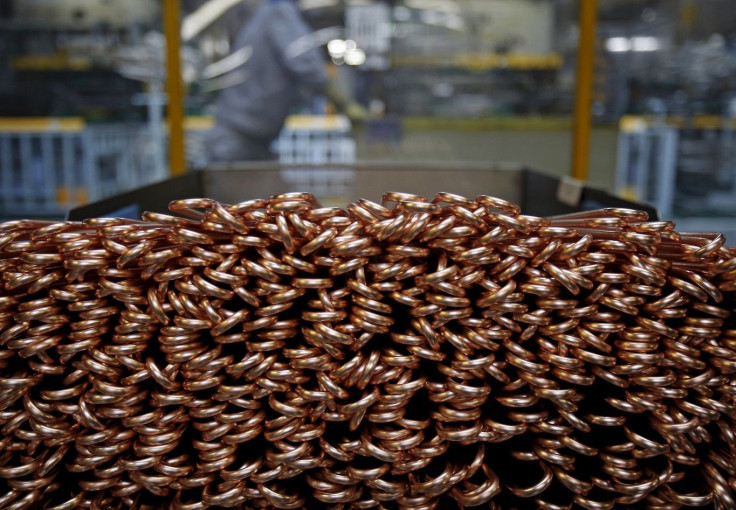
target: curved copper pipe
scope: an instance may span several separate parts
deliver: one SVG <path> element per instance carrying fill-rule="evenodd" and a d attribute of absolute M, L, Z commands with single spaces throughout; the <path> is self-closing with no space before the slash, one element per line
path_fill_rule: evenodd
<path fill-rule="evenodd" d="M 0 508 L 303 508 L 315 500 L 336 508 L 376 508 L 389 501 L 403 510 L 441 508 L 450 498 L 463 507 L 533 498 L 539 508 L 685 507 L 713 503 L 725 508 L 734 503 L 736 444 L 736 333 L 731 323 L 736 286 L 736 253 L 719 234 L 677 234 L 673 222 L 647 222 L 643 212 L 613 208 L 546 219 L 522 215 L 518 206 L 494 197 L 467 198 L 443 192 L 430 199 L 405 193 L 386 193 L 382 204 L 360 199 L 345 209 L 323 208 L 307 193 L 292 193 L 230 205 L 204 198 L 173 201 L 170 214 L 145 213 L 142 220 L 94 219 L 79 223 L 20 221 L 0 225 L 0 474 L 9 489 L 0 496 Z M 539 465 L 544 477 L 531 485 L 513 464 L 521 461 Z M 697 491 L 684 495 L 677 486 L 690 470 L 698 470 Z M 593 474 L 579 468 L 581 456 L 596 460 L 602 468 Z M 556 493 L 554 504 L 545 495 L 552 484 Z M 608 431 L 627 441 L 611 444 Z"/>

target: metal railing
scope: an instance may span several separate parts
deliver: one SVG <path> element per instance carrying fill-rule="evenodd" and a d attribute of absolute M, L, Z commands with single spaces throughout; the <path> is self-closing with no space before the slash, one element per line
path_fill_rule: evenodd
<path fill-rule="evenodd" d="M 0 119 L 0 220 L 19 218 L 64 218 L 68 209 L 168 178 L 165 147 L 167 133 L 163 130 L 156 132 L 157 123 L 89 124 L 80 119 Z M 299 168 L 300 165 L 348 165 L 356 160 L 356 148 L 348 119 L 340 116 L 296 116 L 289 119 L 277 142 L 279 162 L 290 167 L 282 170 L 282 177 L 296 190 L 311 192 L 321 196 L 349 197 L 354 184 L 355 172 L 348 167 L 325 171 L 313 168 Z M 189 169 L 206 167 L 205 135 L 212 123 L 211 119 L 193 118 L 184 123 L 187 136 L 187 159 Z"/>
<path fill-rule="evenodd" d="M 661 217 L 667 219 L 672 219 L 676 188 L 678 133 L 676 129 L 665 126 L 641 126 L 636 129 L 627 129 L 623 124 L 619 135 L 617 151 L 617 164 L 615 184 L 616 192 L 625 198 L 643 202 L 656 207 Z"/>
<path fill-rule="evenodd" d="M 279 163 L 287 167 L 280 171 L 282 179 L 296 191 L 305 191 L 317 196 L 338 197 L 346 197 L 352 195 L 355 179 L 355 171 L 347 166 L 356 161 L 356 143 L 352 136 L 350 122 L 345 116 L 293 116 L 288 119 L 276 143 Z M 323 164 L 333 166 L 328 170 L 313 167 Z M 338 168 L 342 164 L 346 164 L 346 168 Z"/>
<path fill-rule="evenodd" d="M 82 122 L 63 122 L 46 119 L 43 124 L 38 123 L 20 122 L 15 131 L 9 123 L 0 124 L 0 218 L 27 217 L 63 217 L 68 209 L 86 202 L 93 201 L 165 178 L 167 169 L 157 162 L 148 124 L 122 124 L 88 125 Z"/>

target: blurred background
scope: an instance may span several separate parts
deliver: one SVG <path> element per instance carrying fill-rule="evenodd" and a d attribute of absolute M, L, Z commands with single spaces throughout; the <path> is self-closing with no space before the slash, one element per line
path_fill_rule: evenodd
<path fill-rule="evenodd" d="M 732 0 L 598 0 L 594 18 L 581 12 L 579 0 L 302 0 L 296 3 L 310 34 L 287 41 L 285 56 L 274 55 L 274 62 L 318 51 L 327 77 L 342 90 L 343 103 L 318 89 L 298 103 L 259 106 L 289 113 L 275 139 L 263 138 L 287 187 L 338 199 L 355 195 L 354 162 L 444 163 L 447 167 L 509 161 L 557 177 L 574 174 L 596 188 L 656 207 L 664 219 L 677 218 L 680 229 L 735 231 L 736 203 L 736 12 Z M 229 90 L 251 90 L 258 75 L 250 68 L 264 49 L 235 43 L 265 2 L 254 0 L 1 0 L 0 5 L 0 218 L 62 218 L 70 208 L 188 172 L 237 164 L 210 157 L 213 127 L 218 125 L 218 100 Z M 594 30 L 594 42 L 586 47 L 591 58 L 589 161 L 574 173 L 575 99 L 580 94 L 577 67 L 581 37 L 586 28 Z M 168 42 L 177 45 L 178 64 L 167 59 L 167 15 L 179 30 Z M 179 89 L 170 89 L 172 69 L 178 69 Z M 273 7 L 292 0 L 267 0 Z"/>

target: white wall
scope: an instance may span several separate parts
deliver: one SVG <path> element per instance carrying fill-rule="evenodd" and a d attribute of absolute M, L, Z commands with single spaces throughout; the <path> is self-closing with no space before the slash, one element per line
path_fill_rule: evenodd
<path fill-rule="evenodd" d="M 153 21 L 158 12 L 160 2 L 153 0 L 15 0 L 14 13 L 14 19 L 18 22 L 57 28 L 87 29 L 97 24 L 104 23 L 114 27 L 121 27 L 135 23 L 145 23 Z"/>
<path fill-rule="evenodd" d="M 496 45 L 511 40 L 520 41 L 511 48 L 513 53 L 545 54 L 552 51 L 552 45 L 554 21 L 554 7 L 551 2 L 535 0 L 458 0 L 464 11 L 469 11 L 473 13 L 473 19 L 478 20 L 478 27 L 485 43 Z"/>

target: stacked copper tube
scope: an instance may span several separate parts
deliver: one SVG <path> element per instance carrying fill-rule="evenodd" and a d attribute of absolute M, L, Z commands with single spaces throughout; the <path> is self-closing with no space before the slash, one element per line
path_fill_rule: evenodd
<path fill-rule="evenodd" d="M 678 234 L 671 222 L 648 222 L 645 213 L 626 209 L 607 209 L 546 219 L 522 215 L 517 205 L 485 195 L 472 200 L 447 193 L 428 198 L 387 192 L 382 205 L 361 199 L 344 209 L 320 207 L 310 195 L 294 193 L 230 206 L 202 198 L 172 202 L 172 215 L 145 213 L 142 221 L 108 219 L 55 223 L 20 221 L 0 224 L 0 509 L 72 509 L 337 508 L 436 509 L 472 507 L 564 509 L 736 507 L 736 253 L 716 234 Z"/>

